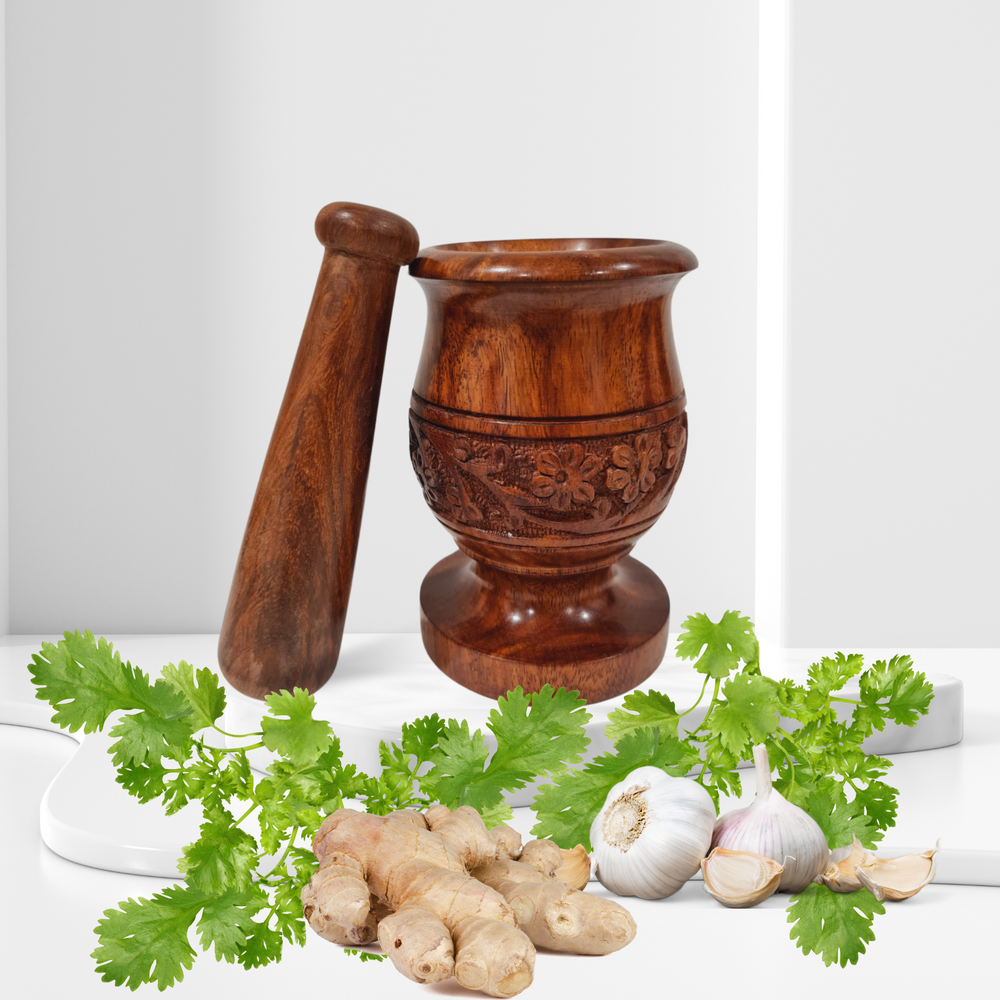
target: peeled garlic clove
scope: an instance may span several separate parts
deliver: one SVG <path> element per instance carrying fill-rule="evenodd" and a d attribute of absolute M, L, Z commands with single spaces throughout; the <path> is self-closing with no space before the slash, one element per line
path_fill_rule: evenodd
<path fill-rule="evenodd" d="M 863 862 L 867 854 L 857 837 L 853 835 L 853 842 L 850 853 L 847 857 L 829 866 L 825 872 L 819 877 L 823 884 L 835 891 L 845 893 L 856 891 L 862 888 L 862 883 L 855 874 L 855 868 Z"/>
<path fill-rule="evenodd" d="M 940 839 L 936 848 L 920 853 L 894 858 L 880 858 L 873 854 L 867 854 L 863 862 L 855 867 L 856 878 L 879 900 L 899 901 L 909 898 L 934 879 L 936 871 L 936 862 L 934 856 L 939 848 Z"/>
<path fill-rule="evenodd" d="M 772 895 L 778 889 L 784 867 L 771 859 L 753 852 L 735 851 L 717 847 L 701 863 L 705 890 L 723 905 L 735 908 L 743 908 L 755 905 Z"/>
<path fill-rule="evenodd" d="M 591 870 L 591 863 L 589 855 L 583 845 L 578 845 L 571 850 L 562 849 L 562 863 L 555 871 L 553 877 L 574 889 L 583 890 L 589 881 Z"/>

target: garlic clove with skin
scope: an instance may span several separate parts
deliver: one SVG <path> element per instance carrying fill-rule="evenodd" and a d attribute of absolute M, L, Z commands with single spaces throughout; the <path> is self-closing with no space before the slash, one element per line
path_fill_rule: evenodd
<path fill-rule="evenodd" d="M 878 901 L 899 901 L 912 897 L 935 878 L 936 870 L 935 855 L 940 846 L 940 839 L 935 848 L 916 854 L 893 858 L 880 858 L 870 852 L 855 869 L 855 873 L 861 884 L 871 892 Z"/>
<path fill-rule="evenodd" d="M 817 823 L 807 812 L 791 803 L 772 787 L 770 766 L 765 745 L 760 744 L 753 748 L 757 786 L 756 796 L 752 805 L 724 814 L 716 823 L 711 846 L 757 853 L 785 865 L 778 891 L 794 893 L 802 890 L 827 869 L 830 854 L 825 835 Z"/>
<path fill-rule="evenodd" d="M 734 908 L 745 908 L 758 904 L 772 895 L 778 888 L 784 867 L 771 859 L 753 852 L 735 851 L 717 847 L 701 863 L 705 891 L 722 904 Z"/>
<path fill-rule="evenodd" d="M 583 845 L 579 844 L 571 850 L 562 849 L 562 863 L 555 871 L 553 877 L 574 889 L 581 890 L 588 884 L 591 872 L 591 859 Z"/>
<path fill-rule="evenodd" d="M 855 869 L 865 858 L 869 854 L 854 835 L 850 851 L 846 858 L 831 864 L 819 878 L 822 883 L 834 891 L 845 893 L 856 891 L 862 888 L 862 883 L 855 873 Z"/>
<path fill-rule="evenodd" d="M 670 776 L 657 767 L 645 766 L 635 770 L 610 790 L 603 807 L 593 821 L 590 832 L 596 876 L 605 887 L 618 894 L 650 899 L 664 898 L 676 892 L 698 869 L 709 848 L 715 819 L 714 803 L 706 790 L 691 779 Z"/>

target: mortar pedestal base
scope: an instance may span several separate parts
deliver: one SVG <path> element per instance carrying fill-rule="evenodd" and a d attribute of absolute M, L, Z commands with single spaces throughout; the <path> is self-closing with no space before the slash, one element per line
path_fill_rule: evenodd
<path fill-rule="evenodd" d="M 421 587 L 421 626 L 424 645 L 433 662 L 448 676 L 475 692 L 495 698 L 520 685 L 525 692 L 537 691 L 545 684 L 577 691 L 589 702 L 599 702 L 636 688 L 658 667 L 665 653 L 670 605 L 666 587 L 648 567 L 629 556 L 600 569 L 569 575 L 534 575 L 512 572 L 477 562 L 458 551 L 432 567 Z"/>

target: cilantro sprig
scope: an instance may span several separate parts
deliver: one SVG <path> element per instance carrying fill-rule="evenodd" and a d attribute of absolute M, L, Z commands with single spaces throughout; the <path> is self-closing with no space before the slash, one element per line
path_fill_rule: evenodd
<path fill-rule="evenodd" d="M 716 624 L 703 613 L 686 618 L 676 649 L 679 658 L 694 661 L 694 669 L 706 676 L 696 703 L 681 712 L 667 695 L 652 690 L 627 694 L 622 707 L 611 712 L 605 732 L 615 750 L 540 787 L 534 803 L 537 820 L 531 834 L 552 839 L 566 849 L 579 842 L 590 850 L 589 829 L 612 787 L 639 766 L 654 765 L 675 776 L 689 775 L 707 790 L 718 809 L 721 795 L 740 796 L 742 787 L 737 765 L 751 758 L 754 744 L 766 744 L 771 767 L 778 769 L 774 788 L 811 815 L 823 830 L 831 849 L 849 845 L 854 834 L 866 848 L 874 848 L 895 821 L 898 791 L 883 780 L 891 766 L 889 759 L 863 751 L 862 741 L 891 722 L 911 726 L 927 712 L 934 693 L 924 674 L 915 670 L 909 655 L 874 662 L 866 671 L 862 655 L 837 653 L 810 666 L 805 685 L 786 679 L 776 681 L 761 674 L 759 648 L 750 619 L 728 610 Z M 820 952 L 827 964 L 854 962 L 873 938 L 872 920 L 885 910 L 868 892 L 841 894 L 813 884 L 793 897 L 788 920 L 796 924 L 791 937 L 805 953 Z M 683 735 L 678 724 L 703 702 L 712 685 L 704 719 Z M 839 693 L 857 676 L 860 698 L 850 699 Z"/>
<path fill-rule="evenodd" d="M 239 736 L 225 732 L 218 724 L 226 708 L 225 692 L 214 672 L 185 663 L 167 664 L 156 681 L 120 657 L 110 644 L 88 632 L 67 633 L 59 644 L 45 643 L 29 667 L 40 697 L 56 709 L 53 721 L 70 730 L 101 731 L 113 713 L 124 711 L 109 733 L 116 738 L 109 749 L 120 785 L 142 802 L 160 799 L 169 814 L 197 801 L 204 815 L 199 838 L 185 847 L 177 865 L 186 880 L 147 899 L 129 899 L 106 911 L 95 929 L 100 943 L 92 955 L 103 980 L 135 989 L 142 983 L 156 982 L 161 990 L 181 980 L 196 956 L 188 935 L 193 927 L 204 950 L 213 949 L 217 959 L 252 969 L 280 959 L 284 942 L 305 943 L 305 929 L 299 892 L 315 868 L 315 856 L 296 841 L 307 842 L 325 815 L 362 789 L 364 776 L 342 761 L 340 744 L 325 721 L 313 719 L 314 698 L 302 688 L 268 695 L 260 732 Z M 264 745 L 279 755 L 268 778 L 256 779 L 250 768 L 248 752 Z M 220 747 L 219 735 L 236 745 Z"/>
<path fill-rule="evenodd" d="M 169 814 L 196 803 L 203 815 L 199 838 L 185 847 L 177 865 L 185 880 L 148 898 L 129 899 L 106 911 L 95 929 L 99 943 L 92 956 L 104 981 L 135 988 L 154 981 L 161 990 L 181 981 L 197 955 L 190 933 L 219 960 L 254 968 L 280 960 L 284 943 L 304 944 L 307 937 L 299 892 L 317 868 L 310 843 L 323 818 L 350 799 L 359 801 L 373 814 L 440 802 L 452 808 L 473 804 L 491 827 L 512 815 L 504 796 L 543 775 L 555 777 L 580 761 L 589 742 L 583 727 L 590 717 L 577 693 L 547 687 L 530 695 L 517 688 L 501 698 L 486 723 L 497 748 L 491 751 L 481 730 L 470 732 L 467 723 L 431 715 L 402 726 L 401 742 L 380 744 L 381 774 L 372 777 L 343 762 L 340 743 L 327 722 L 314 718 L 315 698 L 301 688 L 269 694 L 259 732 L 232 735 L 218 726 L 226 707 L 225 691 L 214 671 L 169 663 L 156 681 L 120 657 L 111 644 L 89 632 L 67 632 L 58 644 L 45 643 L 29 667 L 38 695 L 56 710 L 52 720 L 73 732 L 102 730 L 114 713 L 121 713 L 110 732 L 115 739 L 109 750 L 119 783 L 142 803 L 159 799 Z M 253 774 L 247 754 L 263 746 L 277 755 L 265 778 Z M 360 951 L 361 961 L 380 960 L 381 956 Z"/>
<path fill-rule="evenodd" d="M 751 759 L 753 744 L 765 743 L 778 776 L 773 786 L 816 818 L 833 848 L 848 844 L 853 832 L 866 847 L 873 847 L 895 820 L 897 791 L 883 781 L 891 762 L 861 750 L 862 741 L 891 722 L 912 726 L 928 710 L 933 688 L 904 655 L 865 668 L 861 655 L 837 653 L 810 666 L 806 684 L 763 676 L 752 621 L 730 610 L 716 623 L 701 614 L 686 619 L 676 652 L 705 677 L 698 700 L 683 712 L 662 692 L 634 692 L 610 715 L 606 733 L 615 749 L 578 768 L 589 742 L 584 727 L 591 717 L 578 693 L 549 687 L 527 694 L 518 687 L 499 700 L 486 725 L 492 739 L 466 722 L 429 715 L 402 726 L 400 741 L 379 744 L 381 773 L 370 777 L 343 761 L 340 743 L 325 721 L 314 718 L 315 698 L 302 688 L 270 694 L 259 731 L 234 736 L 219 727 L 227 702 L 217 674 L 182 662 L 165 666 L 155 681 L 90 632 L 67 633 L 59 644 L 45 643 L 29 667 L 40 697 L 56 709 L 52 720 L 71 731 L 100 731 L 115 713 L 110 751 L 118 782 L 142 803 L 159 799 L 169 814 L 196 803 L 203 815 L 199 838 L 185 847 L 177 864 L 185 883 L 104 911 L 93 956 L 103 980 L 131 988 L 155 981 L 161 990 L 182 980 L 197 954 L 190 934 L 219 960 L 254 968 L 279 960 L 285 943 L 305 944 L 306 932 L 299 893 L 316 868 L 310 840 L 325 816 L 351 799 L 377 814 L 438 803 L 475 806 L 490 827 L 511 817 L 504 795 L 546 776 L 533 803 L 538 821 L 531 832 L 568 848 L 589 842 L 589 828 L 611 788 L 639 766 L 654 765 L 673 775 L 690 775 L 707 790 L 718 807 L 721 795 L 740 795 L 739 762 Z M 866 893 L 838 894 L 814 884 L 791 898 L 792 940 L 828 964 L 854 962 L 873 938 L 871 922 L 885 908 Z M 265 777 L 254 775 L 247 754 L 264 746 L 277 756 Z M 680 723 L 708 694 L 703 721 L 682 735 Z M 850 700 L 837 692 L 858 676 L 860 697 Z M 380 957 L 360 951 L 362 962 Z"/>
<path fill-rule="evenodd" d="M 906 655 L 875 663 L 865 671 L 862 655 L 837 653 L 810 666 L 806 684 L 774 680 L 761 674 L 759 648 L 750 619 L 728 610 L 717 624 L 701 613 L 685 620 L 676 648 L 678 658 L 696 661 L 693 668 L 706 676 L 697 701 L 682 712 L 667 695 L 653 690 L 626 695 L 622 707 L 611 712 L 605 732 L 615 749 L 580 769 L 563 772 L 552 784 L 542 785 L 534 803 L 538 823 L 532 831 L 538 837 L 550 837 L 567 848 L 578 842 L 589 848 L 589 826 L 611 788 L 638 766 L 655 765 L 674 775 L 690 775 L 709 792 L 718 808 L 721 795 L 739 796 L 743 789 L 737 765 L 752 758 L 752 746 L 765 742 L 778 776 L 773 787 L 818 820 L 832 849 L 850 844 L 854 833 L 865 847 L 874 847 L 895 820 L 897 790 L 883 781 L 892 762 L 864 751 L 861 742 L 889 721 L 912 726 L 928 709 L 934 690 Z M 703 721 L 683 734 L 678 724 L 704 701 L 711 686 Z M 837 693 L 859 673 L 860 699 L 849 699 Z"/>
<path fill-rule="evenodd" d="M 571 764 L 579 764 L 590 741 L 583 728 L 591 717 L 578 693 L 545 685 L 536 693 L 526 695 L 519 686 L 498 699 L 498 707 L 491 711 L 487 725 L 497 744 L 492 754 L 480 729 L 470 733 L 467 721 L 442 720 L 435 714 L 403 725 L 401 743 L 380 743 L 381 776 L 367 779 L 364 797 L 369 811 L 383 814 L 399 808 L 423 808 L 437 802 L 453 809 L 465 804 L 476 808 L 490 828 L 513 815 L 503 793 L 516 791 L 542 776 L 556 777 L 567 772 Z"/>

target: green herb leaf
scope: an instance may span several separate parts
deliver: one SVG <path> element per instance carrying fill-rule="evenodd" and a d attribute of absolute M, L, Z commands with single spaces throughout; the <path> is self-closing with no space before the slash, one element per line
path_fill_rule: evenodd
<path fill-rule="evenodd" d="M 614 709 L 608 716 L 609 724 L 605 730 L 606 737 L 614 743 L 640 730 L 657 728 L 664 737 L 677 738 L 679 716 L 674 703 L 670 698 L 656 691 L 651 690 L 647 692 L 635 691 L 625 696 L 622 708 Z"/>
<path fill-rule="evenodd" d="M 490 758 L 483 734 L 478 730 L 470 735 L 468 724 L 450 720 L 440 733 L 437 747 L 428 752 L 434 767 L 419 781 L 423 790 L 451 808 L 467 804 L 480 811 L 489 827 L 510 817 L 510 809 L 503 802 L 503 792 L 518 790 L 539 776 L 564 773 L 569 764 L 578 763 L 589 742 L 584 726 L 590 717 L 578 692 L 556 691 L 546 684 L 539 692 L 527 696 L 519 686 L 498 700 L 498 708 L 491 712 L 487 725 L 497 739 L 497 750 Z"/>
<path fill-rule="evenodd" d="M 269 921 L 251 922 L 246 933 L 246 944 L 238 961 L 245 969 L 258 968 L 281 960 L 283 945 L 283 937 L 280 931 L 271 927 Z"/>
<path fill-rule="evenodd" d="M 136 797 L 140 802 L 144 803 L 160 797 L 166 790 L 165 779 L 168 773 L 165 767 L 158 761 L 153 763 L 129 765 L 125 764 L 119 765 L 116 781 L 123 786 L 128 793 Z"/>
<path fill-rule="evenodd" d="M 207 898 L 197 928 L 203 949 L 207 951 L 214 946 L 215 959 L 231 963 L 239 961 L 245 952 L 248 934 L 252 934 L 254 929 L 253 916 L 268 905 L 266 895 L 256 887 L 247 892 L 228 891 L 221 895 Z"/>
<path fill-rule="evenodd" d="M 258 845 L 253 837 L 236 826 L 234 816 L 225 809 L 213 809 L 206 814 L 207 822 L 200 827 L 201 835 L 198 840 L 183 849 L 183 856 L 178 862 L 178 869 L 183 872 L 189 885 L 209 895 L 221 895 L 230 889 L 245 893 L 251 888 L 258 861 Z"/>
<path fill-rule="evenodd" d="M 358 957 L 362 963 L 369 961 L 382 962 L 387 956 L 387 955 L 360 949 L 344 948 L 343 952 L 348 955 Z"/>
<path fill-rule="evenodd" d="M 267 695 L 264 700 L 271 715 L 262 719 L 263 742 L 268 749 L 279 754 L 299 767 L 314 763 L 331 743 L 332 729 L 326 721 L 313 719 L 312 715 L 316 699 L 304 689 L 295 687 L 292 693 L 285 690 Z"/>
<path fill-rule="evenodd" d="M 884 729 L 886 721 L 911 726 L 917 722 L 919 715 L 926 715 L 933 696 L 933 686 L 927 682 L 925 674 L 914 671 L 911 658 L 906 655 L 896 655 L 889 662 L 877 661 L 860 677 L 861 707 L 856 710 L 854 718 L 863 726 L 870 726 L 880 731 Z"/>
<path fill-rule="evenodd" d="M 498 708 L 491 711 L 487 725 L 497 738 L 497 749 L 489 763 L 485 778 L 501 782 L 504 790 L 511 791 L 520 789 L 540 775 L 555 775 L 565 772 L 571 764 L 579 763 L 590 741 L 585 734 L 585 724 L 591 717 L 577 691 L 568 691 L 564 688 L 555 691 L 547 684 L 538 692 L 525 696 L 520 686 L 498 699 Z"/>
<path fill-rule="evenodd" d="M 777 688 L 773 681 L 763 676 L 741 673 L 725 682 L 721 690 L 727 701 L 715 704 L 702 726 L 710 733 L 719 737 L 721 744 L 729 753 L 739 757 L 747 757 L 753 745 L 764 741 L 777 730 L 779 719 L 778 713 L 779 703 Z"/>
<path fill-rule="evenodd" d="M 897 812 L 897 803 L 898 789 L 879 781 L 871 781 L 866 787 L 856 789 L 854 802 L 864 810 L 864 815 L 870 818 L 876 827 L 883 831 L 893 826 Z"/>
<path fill-rule="evenodd" d="M 865 944 L 874 941 L 875 935 L 871 929 L 875 914 L 885 914 L 885 906 L 865 889 L 850 893 L 839 893 L 813 882 L 802 892 L 792 895 L 788 915 L 788 922 L 794 925 L 789 936 L 805 954 L 813 953 L 820 954 L 826 966 L 838 962 L 844 968 L 848 963 L 856 964 L 860 955 L 866 952 Z"/>
<path fill-rule="evenodd" d="M 168 719 L 148 711 L 125 714 L 110 731 L 110 736 L 118 738 L 107 750 L 113 754 L 112 762 L 115 766 L 149 763 L 156 764 L 172 750 L 179 750 L 186 756 L 191 740 L 191 729 L 187 720 Z"/>
<path fill-rule="evenodd" d="M 192 709 L 190 721 L 192 731 L 197 732 L 202 729 L 212 727 L 224 713 L 226 705 L 225 690 L 220 686 L 219 677 L 211 669 L 203 668 L 195 672 L 192 666 L 183 660 L 177 665 L 169 664 L 162 669 L 162 675 L 166 683 L 184 695 Z"/>
<path fill-rule="evenodd" d="M 716 733 L 710 736 L 704 743 L 704 762 L 699 757 L 692 764 L 703 763 L 702 769 L 694 779 L 708 791 L 718 812 L 721 795 L 739 797 L 742 793 L 741 779 L 737 769 L 741 756 L 730 751 L 722 742 L 720 735 Z"/>
<path fill-rule="evenodd" d="M 684 631 L 679 637 L 675 652 L 680 659 L 697 659 L 695 669 L 714 678 L 723 678 L 738 668 L 740 660 L 755 667 L 759 659 L 759 646 L 753 631 L 753 624 L 748 617 L 741 617 L 738 611 L 726 611 L 718 624 L 714 623 L 704 614 L 696 614 L 688 617 L 683 624 Z"/>
<path fill-rule="evenodd" d="M 65 638 L 56 645 L 43 642 L 40 654 L 33 654 L 29 670 L 38 689 L 35 697 L 49 702 L 57 710 L 51 720 L 72 733 L 83 727 L 85 734 L 100 730 L 111 713 L 118 710 L 148 710 L 151 714 L 168 719 L 177 719 L 191 710 L 184 696 L 162 681 L 150 686 L 148 676 L 127 662 L 123 664 L 119 655 L 105 639 L 96 640 L 89 630 L 82 634 L 66 632 Z"/>
<path fill-rule="evenodd" d="M 129 899 L 119 903 L 119 909 L 107 909 L 94 931 L 99 936 L 99 945 L 92 954 L 103 981 L 136 989 L 142 984 L 155 982 L 161 991 L 183 979 L 184 970 L 192 968 L 195 952 L 188 941 L 188 930 L 207 899 L 204 893 L 192 887 L 173 886 L 153 895 L 150 899 Z"/>
<path fill-rule="evenodd" d="M 494 783 L 484 781 L 485 768 L 490 752 L 481 729 L 470 734 L 468 722 L 463 720 L 461 724 L 451 718 L 440 734 L 439 745 L 432 752 L 433 768 L 420 783 L 425 790 L 429 788 L 441 803 L 453 808 L 465 804 L 477 807 L 494 804 L 503 791 Z"/>
<path fill-rule="evenodd" d="M 847 681 L 863 669 L 864 661 L 862 654 L 851 654 L 847 656 L 841 652 L 837 652 L 834 657 L 825 657 L 810 666 L 808 672 L 811 690 L 823 698 L 835 691 L 840 690 Z"/>
<path fill-rule="evenodd" d="M 445 721 L 435 714 L 420 718 L 411 723 L 402 725 L 401 749 L 407 754 L 417 758 L 413 770 L 418 769 L 422 764 L 431 760 L 433 751 L 439 744 L 440 737 L 445 728 Z"/>

